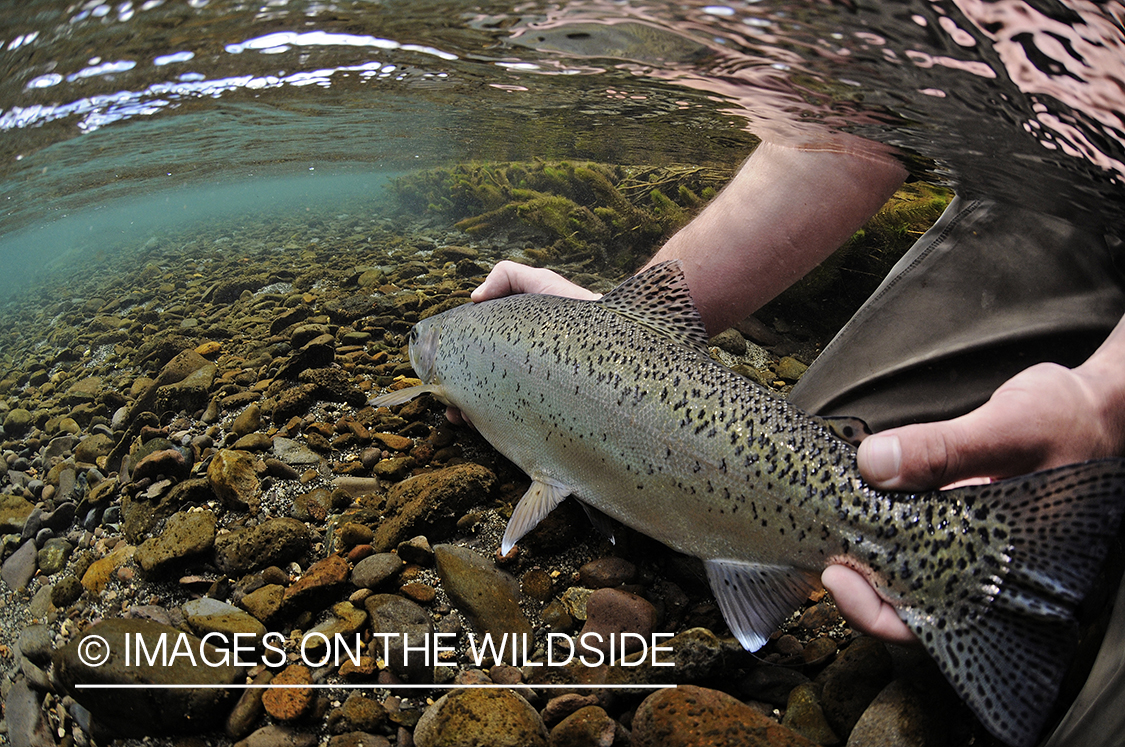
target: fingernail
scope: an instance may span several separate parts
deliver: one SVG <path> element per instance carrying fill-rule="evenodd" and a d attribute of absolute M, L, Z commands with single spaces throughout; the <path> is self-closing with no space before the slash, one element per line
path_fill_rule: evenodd
<path fill-rule="evenodd" d="M 900 439 L 896 436 L 877 436 L 869 436 L 864 442 L 866 475 L 873 482 L 881 483 L 886 482 L 898 476 L 901 468 L 902 454 Z"/>

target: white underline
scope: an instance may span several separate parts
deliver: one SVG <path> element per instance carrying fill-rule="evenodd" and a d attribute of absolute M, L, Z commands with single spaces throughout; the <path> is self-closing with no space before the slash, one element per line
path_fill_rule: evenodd
<path fill-rule="evenodd" d="M 75 683 L 75 689 L 321 689 L 451 689 L 466 688 L 489 689 L 653 689 L 676 688 L 676 684 L 532 684 L 522 683 L 509 685 L 503 684 L 251 684 L 105 684 Z"/>

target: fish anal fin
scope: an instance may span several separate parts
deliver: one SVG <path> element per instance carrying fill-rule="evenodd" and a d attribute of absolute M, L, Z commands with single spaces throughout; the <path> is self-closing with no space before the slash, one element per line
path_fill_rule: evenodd
<path fill-rule="evenodd" d="M 369 400 L 370 405 L 376 407 L 391 407 L 403 404 L 427 393 L 436 394 L 440 399 L 441 389 L 438 385 L 424 384 L 385 393 Z"/>
<path fill-rule="evenodd" d="M 813 590 L 820 588 L 818 576 L 790 566 L 768 565 L 732 560 L 713 559 L 704 561 L 710 585 L 727 624 L 745 649 L 755 651 L 763 646 L 782 621 L 801 605 Z"/>
<path fill-rule="evenodd" d="M 680 259 L 660 263 L 626 280 L 597 301 L 593 302 L 624 316 L 654 332 L 706 355 L 708 354 L 708 336 L 702 319 L 690 294 Z"/>
<path fill-rule="evenodd" d="M 518 541 L 530 531 L 572 492 L 569 488 L 555 485 L 534 479 L 532 484 L 518 502 L 507 525 L 501 544 L 501 554 L 506 555 Z"/>

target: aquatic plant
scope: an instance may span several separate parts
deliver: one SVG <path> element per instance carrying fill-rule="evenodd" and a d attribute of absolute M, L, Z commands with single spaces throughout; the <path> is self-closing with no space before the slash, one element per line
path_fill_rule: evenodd
<path fill-rule="evenodd" d="M 841 247 L 816 268 L 762 309 L 758 315 L 765 319 L 777 315 L 804 325 L 818 337 L 831 337 L 854 313 L 878 286 L 894 265 L 923 233 L 935 222 L 952 198 L 952 191 L 917 180 L 905 185 L 858 231 Z"/>
<path fill-rule="evenodd" d="M 525 249 L 526 260 L 539 264 L 570 262 L 589 265 L 591 269 L 631 270 L 653 251 L 658 243 L 686 223 L 732 174 L 727 170 L 690 166 L 622 166 L 587 162 L 537 161 L 529 162 L 460 164 L 402 176 L 393 185 L 403 211 L 437 214 L 471 235 L 530 241 L 539 248 Z"/>
<path fill-rule="evenodd" d="M 730 170 L 691 166 L 626 166 L 587 162 L 537 161 L 501 163 L 467 163 L 405 175 L 393 183 L 400 209 L 413 214 L 428 213 L 448 220 L 471 236 L 494 239 L 523 250 L 512 258 L 539 265 L 569 265 L 608 276 L 633 271 L 651 255 L 659 244 L 695 216 L 731 177 Z M 858 308 L 907 249 L 934 222 L 951 199 L 951 192 L 924 182 L 914 182 L 903 187 L 866 225 L 824 262 L 762 310 L 764 317 L 780 316 L 805 327 L 817 338 L 830 337 Z"/>

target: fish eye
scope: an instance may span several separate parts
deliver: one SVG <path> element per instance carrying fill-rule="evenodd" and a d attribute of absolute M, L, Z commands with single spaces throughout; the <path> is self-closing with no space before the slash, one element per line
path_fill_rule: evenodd
<path fill-rule="evenodd" d="M 413 327 L 410 332 L 409 337 L 409 343 L 413 344 L 417 342 L 419 334 L 417 328 Z"/>

